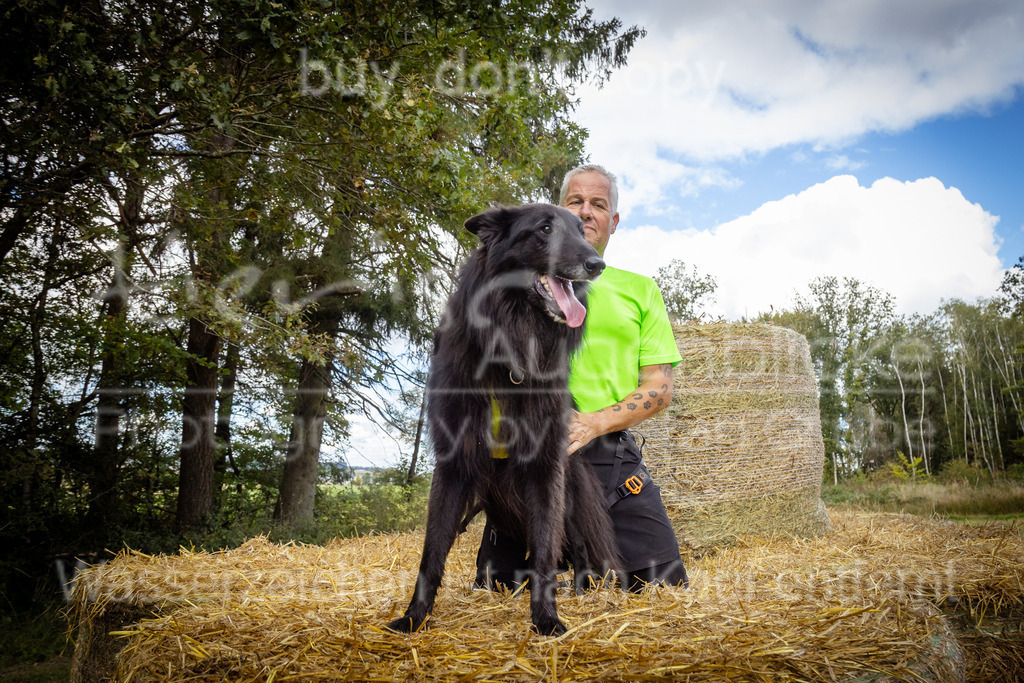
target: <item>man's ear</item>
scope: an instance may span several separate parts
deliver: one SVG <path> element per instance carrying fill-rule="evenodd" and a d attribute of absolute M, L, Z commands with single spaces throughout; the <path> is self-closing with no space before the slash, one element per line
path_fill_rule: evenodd
<path fill-rule="evenodd" d="M 478 236 L 484 245 L 490 245 L 502 238 L 507 232 L 514 219 L 514 208 L 504 207 L 495 207 L 474 216 L 465 221 L 464 226 L 468 231 Z"/>

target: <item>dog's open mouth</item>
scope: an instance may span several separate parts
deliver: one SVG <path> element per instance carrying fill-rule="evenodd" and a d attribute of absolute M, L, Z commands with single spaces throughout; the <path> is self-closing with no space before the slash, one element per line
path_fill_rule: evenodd
<path fill-rule="evenodd" d="M 553 308 L 549 306 L 549 312 L 556 321 L 565 323 L 570 327 L 575 328 L 583 324 L 586 314 L 586 309 L 575 296 L 571 281 L 557 276 L 541 275 L 537 278 L 536 289 L 546 301 L 553 301 L 561 312 L 562 316 L 557 316 Z"/>

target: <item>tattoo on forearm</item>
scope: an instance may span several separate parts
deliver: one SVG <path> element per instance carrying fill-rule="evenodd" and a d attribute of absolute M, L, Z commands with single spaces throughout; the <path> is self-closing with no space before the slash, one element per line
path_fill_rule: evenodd
<path fill-rule="evenodd" d="M 671 384 L 673 376 L 673 367 L 669 364 L 657 366 L 666 380 L 660 386 L 660 390 L 651 388 L 644 389 L 640 388 L 621 402 L 605 408 L 616 413 L 620 412 L 624 409 L 630 411 L 644 410 L 645 411 L 660 410 L 667 402 L 666 396 L 671 390 Z M 657 370 L 651 371 L 645 370 L 641 378 L 643 384 L 657 377 Z"/>

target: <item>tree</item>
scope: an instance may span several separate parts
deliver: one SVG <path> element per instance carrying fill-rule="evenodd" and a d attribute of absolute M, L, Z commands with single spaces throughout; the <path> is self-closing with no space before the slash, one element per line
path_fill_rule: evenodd
<path fill-rule="evenodd" d="M 389 334 L 400 330 L 416 341 L 425 341 L 428 329 L 413 283 L 433 267 L 444 247 L 444 233 L 464 241 L 463 218 L 484 208 L 481 199 L 516 201 L 538 196 L 540 181 L 535 172 L 579 157 L 578 129 L 564 119 L 569 107 L 549 59 L 556 52 L 573 56 L 561 65 L 562 78 L 580 79 L 587 63 L 595 63 L 598 77 L 622 61 L 637 32 L 615 37 L 616 23 L 595 24 L 589 11 L 578 15 L 575 7 L 540 8 L 530 3 L 508 3 L 461 12 L 439 11 L 436 6 L 381 8 L 389 30 L 360 32 L 360 45 L 374 60 L 377 91 L 367 85 L 362 97 L 376 97 L 373 108 L 355 96 L 348 121 L 357 121 L 356 134 L 345 143 L 346 160 L 358 162 L 331 176 L 344 179 L 339 204 L 328 211 L 337 228 L 324 242 L 325 256 L 313 271 L 331 275 L 312 279 L 321 286 L 374 281 L 365 264 L 397 276 L 391 289 L 367 288 L 319 302 L 309 321 L 311 330 L 332 342 L 364 349 L 359 358 L 379 357 Z M 327 360 L 337 368 L 333 374 L 351 394 L 358 395 L 364 368 L 329 357 L 302 361 L 280 509 L 283 520 L 298 524 L 311 518 L 318 456 L 333 377 L 314 366 Z M 371 226 L 378 226 L 375 246 L 357 238 Z M 403 97 L 393 100 L 382 96 L 399 87 Z M 393 81 L 380 82 L 381 73 L 394 74 Z M 430 34 L 420 30 L 429 18 Z"/>
<path fill-rule="evenodd" d="M 1005 272 L 1003 278 L 1000 289 L 1010 306 L 1012 306 L 1014 314 L 1018 316 L 1024 316 L 1024 256 L 1021 256 L 1016 264 Z"/>
<path fill-rule="evenodd" d="M 809 283 L 810 299 L 799 295 L 794 312 L 783 312 L 761 317 L 766 320 L 789 326 L 807 337 L 819 386 L 819 400 L 822 428 L 826 454 L 832 462 L 834 477 L 863 465 L 860 459 L 867 436 L 876 424 L 868 411 L 870 396 L 870 379 L 886 349 L 885 333 L 893 318 L 894 301 L 889 294 L 851 278 L 821 277 Z"/>
<path fill-rule="evenodd" d="M 854 468 L 871 469 L 919 467 L 926 476 L 939 470 L 947 461 L 960 460 L 987 468 L 993 478 L 1024 455 L 1024 421 L 1021 410 L 1024 405 L 1020 339 L 1024 339 L 1024 319 L 1019 309 L 1022 264 L 1009 271 L 1003 282 L 1002 298 L 972 302 L 949 300 L 931 315 L 894 316 L 891 297 L 850 279 L 822 278 L 811 284 L 812 297 L 799 297 L 795 310 L 776 312 L 761 319 L 794 329 L 808 337 L 818 382 L 823 436 L 836 479 Z"/>
<path fill-rule="evenodd" d="M 450 271 L 467 241 L 461 222 L 489 204 L 545 198 L 558 174 L 581 157 L 585 132 L 571 121 L 571 85 L 621 66 L 640 31 L 597 19 L 579 3 L 521 0 L 484 4 L 464 0 L 331 4 L 310 0 L 218 0 L 199 4 L 80 2 L 74 12 L 59 3 L 23 2 L 4 8 L 2 32 L 14 56 L 0 67 L 3 161 L 0 185 L 0 341 L 7 352 L 0 398 L 5 510 L 33 510 L 0 527 L 20 540 L 42 526 L 76 539 L 75 521 L 95 530 L 97 547 L 118 546 L 126 533 L 163 524 L 169 505 L 181 533 L 192 534 L 216 515 L 229 481 L 253 483 L 264 497 L 280 494 L 283 520 L 297 525 L 309 520 L 323 451 L 344 440 L 347 415 L 362 413 L 396 429 L 406 429 L 401 407 L 388 400 L 398 384 L 421 382 L 396 349 L 426 346 L 435 310 L 434 269 Z"/>
<path fill-rule="evenodd" d="M 2 13 L 5 58 L 0 64 L 0 118 L 0 146 L 4 151 L 0 167 L 0 263 L 38 231 L 46 232 L 54 217 L 75 214 L 94 215 L 101 210 L 102 194 L 97 191 L 109 167 L 117 165 L 117 155 L 112 148 L 125 122 L 120 100 L 125 92 L 114 71 L 101 65 L 110 56 L 126 49 L 124 33 L 113 33 L 100 3 L 84 3 L 80 13 L 54 2 L 5 3 Z"/>
<path fill-rule="evenodd" d="M 676 322 L 685 322 L 697 319 L 703 315 L 699 310 L 714 301 L 714 293 L 717 287 L 717 281 L 710 275 L 701 275 L 695 265 L 689 271 L 685 262 L 679 259 L 673 259 L 669 264 L 660 268 L 654 277 L 662 293 L 670 319 Z"/>
<path fill-rule="evenodd" d="M 1024 335 L 1019 334 L 1012 336 L 1000 335 L 997 339 L 1000 361 L 997 366 L 1001 375 L 1005 394 L 1009 396 L 1016 414 L 1016 420 L 1021 432 L 1024 432 L 1024 341 Z M 1005 273 L 1000 289 L 1008 306 L 1012 312 L 1012 320 L 1018 331 L 1024 323 L 1024 255 L 1014 266 Z M 1013 441 L 1018 454 L 1024 454 L 1024 434 Z"/>
<path fill-rule="evenodd" d="M 1020 413 L 1022 402 L 1018 340 L 1024 337 L 1024 327 L 1019 316 L 1008 314 L 1007 302 L 998 300 L 981 301 L 973 305 L 954 300 L 943 304 L 939 319 L 944 337 L 946 366 L 943 374 L 947 376 L 943 396 L 949 429 L 950 450 L 964 460 L 984 465 L 993 476 L 1005 468 L 1012 458 L 1020 458 L 1019 441 L 1024 425 Z"/>

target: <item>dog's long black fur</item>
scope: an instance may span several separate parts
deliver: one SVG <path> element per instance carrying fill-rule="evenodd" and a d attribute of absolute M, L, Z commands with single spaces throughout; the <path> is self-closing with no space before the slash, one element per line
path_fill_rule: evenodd
<path fill-rule="evenodd" d="M 582 456 L 567 456 L 567 429 L 572 403 L 567 384 L 570 356 L 582 339 L 582 315 L 587 283 L 599 275 L 605 264 L 585 240 L 580 219 L 561 207 L 540 204 L 492 209 L 466 220 L 466 228 L 481 238 L 481 245 L 465 266 L 436 335 L 428 385 L 428 423 L 434 445 L 436 462 L 430 493 L 426 537 L 414 594 L 404 615 L 388 624 L 389 629 L 401 633 L 419 629 L 432 609 L 447 558 L 466 509 L 479 504 L 499 531 L 523 539 L 529 549 L 531 620 L 540 634 L 559 635 L 567 630 L 557 615 L 555 601 L 556 569 L 560 554 L 573 566 L 577 586 L 586 573 L 603 574 L 618 567 L 618 555 L 601 485 Z M 571 287 L 579 308 L 563 293 Z"/>

